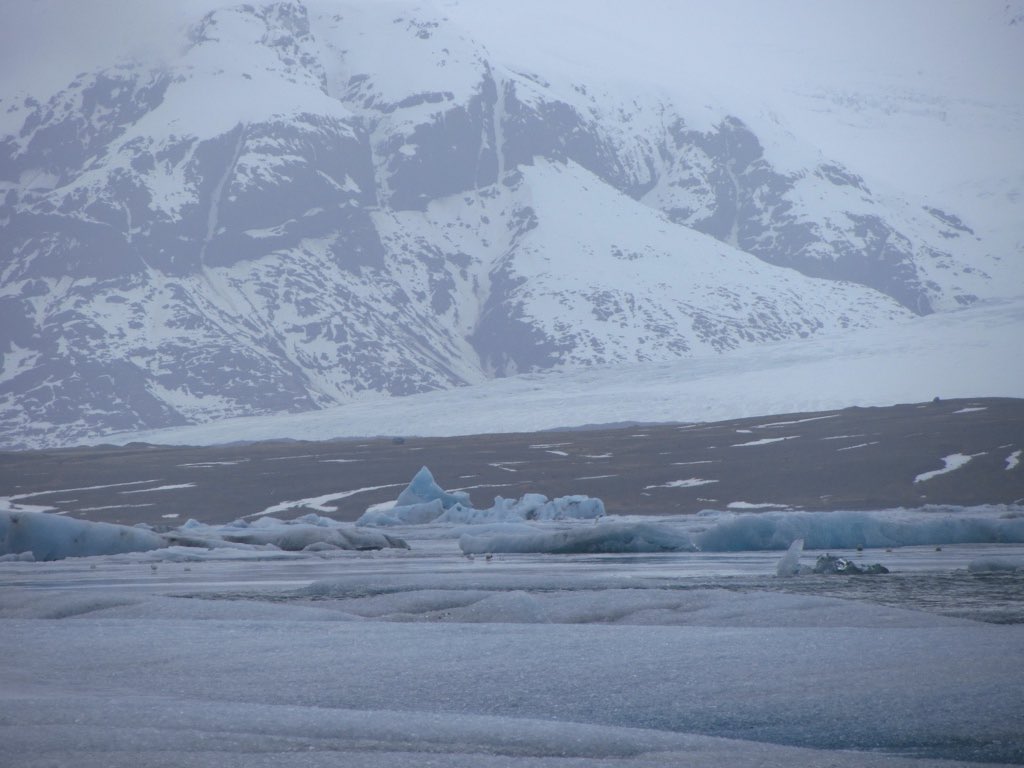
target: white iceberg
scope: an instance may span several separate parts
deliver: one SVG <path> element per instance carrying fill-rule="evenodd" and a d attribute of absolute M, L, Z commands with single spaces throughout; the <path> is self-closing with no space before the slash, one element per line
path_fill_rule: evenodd
<path fill-rule="evenodd" d="M 787 577 L 801 574 L 800 556 L 803 554 L 804 543 L 804 539 L 796 539 L 790 546 L 786 553 L 780 560 L 777 565 L 776 572 L 779 577 Z"/>

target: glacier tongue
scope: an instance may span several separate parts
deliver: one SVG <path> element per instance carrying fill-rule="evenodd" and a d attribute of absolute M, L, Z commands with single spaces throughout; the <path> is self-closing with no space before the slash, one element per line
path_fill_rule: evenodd
<path fill-rule="evenodd" d="M 654 89 L 629 92 L 611 82 L 586 82 L 560 71 L 533 73 L 492 55 L 473 36 L 438 12 L 403 3 L 327 5 L 297 2 L 201 8 L 181 49 L 158 66 L 129 61 L 85 72 L 57 93 L 5 99 L 0 150 L 0 255 L 0 419 L 7 446 L 61 445 L 113 431 L 157 428 L 243 415 L 305 411 L 345 402 L 369 392 L 405 395 L 481 382 L 490 377 L 569 366 L 662 361 L 852 328 L 874 327 L 1006 291 L 989 264 L 984 239 L 953 213 L 876 191 L 869 181 L 780 131 L 759 136 L 740 116 L 724 115 L 709 123 Z"/>

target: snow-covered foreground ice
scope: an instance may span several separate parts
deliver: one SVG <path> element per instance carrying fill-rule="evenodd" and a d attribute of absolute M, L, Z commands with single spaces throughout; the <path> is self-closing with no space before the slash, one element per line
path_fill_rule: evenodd
<path fill-rule="evenodd" d="M 0 730 L 4 759 L 13 765 L 394 766 L 932 766 L 979 763 L 1024 764 L 1024 728 L 1019 721 L 1024 662 L 1024 544 L 980 543 L 831 550 L 860 563 L 882 562 L 892 573 L 869 576 L 776 576 L 780 549 L 611 555 L 462 554 L 459 536 L 489 527 L 434 523 L 386 529 L 408 541 L 411 549 L 305 551 L 240 550 L 179 548 L 50 562 L 0 562 Z M 907 519 L 940 520 L 957 510 L 875 513 L 833 521 L 834 530 L 866 529 L 869 517 L 900 531 Z M 638 521 L 689 537 L 763 514 Z M 959 510 L 964 517 L 1013 524 L 1019 509 Z M 623 521 L 534 523 L 537 531 L 589 530 Z M 770 512 L 780 533 L 800 530 L 802 515 Z"/>

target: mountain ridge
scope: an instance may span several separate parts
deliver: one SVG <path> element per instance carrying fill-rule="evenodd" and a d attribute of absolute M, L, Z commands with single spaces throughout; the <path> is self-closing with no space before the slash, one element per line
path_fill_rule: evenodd
<path fill-rule="evenodd" d="M 219 7 L 197 20 L 182 54 L 161 70 L 128 64 L 81 76 L 49 100 L 2 104 L 18 132 L 0 138 L 4 270 L 0 276 L 0 425 L 14 440 L 53 445 L 113 431 L 171 426 L 237 415 L 318 409 L 369 391 L 400 395 L 481 382 L 490 377 L 570 366 L 666 360 L 841 329 L 877 327 L 938 309 L 967 305 L 1003 289 L 979 238 L 955 213 L 876 198 L 862 178 L 835 161 L 814 161 L 795 171 L 772 164 L 762 140 L 738 117 L 726 114 L 709 130 L 692 127 L 673 105 L 649 93 L 623 95 L 555 74 L 522 73 L 496 59 L 437 11 L 401 4 L 291 2 Z"/>

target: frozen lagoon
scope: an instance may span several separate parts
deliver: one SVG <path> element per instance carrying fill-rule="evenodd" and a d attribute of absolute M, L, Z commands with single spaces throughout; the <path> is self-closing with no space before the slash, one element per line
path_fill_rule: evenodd
<path fill-rule="evenodd" d="M 891 575 L 775 577 L 780 551 L 692 552 L 613 555 L 499 554 L 469 558 L 459 549 L 460 525 L 389 527 L 411 550 L 296 552 L 168 549 L 43 563 L 0 562 L 0 637 L 7 651 L 0 662 L 0 719 L 5 759 L 17 765 L 118 765 L 762 766 L 926 766 L 981 763 L 1024 764 L 1024 729 L 1020 715 L 1024 685 L 1024 576 L 1018 571 L 971 572 L 969 565 L 1024 563 L 1024 544 L 975 544 L 831 551 L 863 563 L 882 562 Z M 590 523 L 544 523 L 554 530 Z"/>

